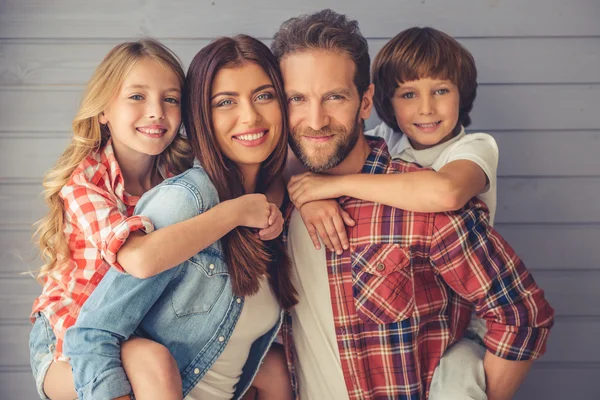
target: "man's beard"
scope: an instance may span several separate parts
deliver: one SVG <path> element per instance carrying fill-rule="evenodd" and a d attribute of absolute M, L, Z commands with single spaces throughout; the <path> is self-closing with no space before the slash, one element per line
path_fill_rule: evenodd
<path fill-rule="evenodd" d="M 317 131 L 307 127 L 301 130 L 297 129 L 292 130 L 289 143 L 292 150 L 297 157 L 309 171 L 317 173 L 324 172 L 336 167 L 345 159 L 355 146 L 362 131 L 363 126 L 362 121 L 358 123 L 359 109 L 356 114 L 353 125 L 349 131 L 342 127 L 335 127 L 327 126 Z M 328 136 L 333 134 L 332 143 L 328 143 L 322 148 L 327 149 L 333 147 L 333 153 L 327 158 L 324 154 L 320 154 L 322 149 L 312 152 L 312 159 L 300 144 L 301 136 Z"/>

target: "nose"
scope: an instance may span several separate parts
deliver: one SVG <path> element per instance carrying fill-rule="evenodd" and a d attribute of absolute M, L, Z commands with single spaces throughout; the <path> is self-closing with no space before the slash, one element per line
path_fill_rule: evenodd
<path fill-rule="evenodd" d="M 317 102 L 313 102 L 310 106 L 308 111 L 307 122 L 307 126 L 312 129 L 316 131 L 320 130 L 325 127 L 329 125 L 330 119 L 328 115 L 324 109 L 322 104 Z"/>
<path fill-rule="evenodd" d="M 422 115 L 432 115 L 434 112 L 435 108 L 434 99 L 430 96 L 423 96 L 420 98 L 419 109 L 419 114 Z"/>
<path fill-rule="evenodd" d="M 148 104 L 147 113 L 149 118 L 152 119 L 164 119 L 164 105 L 162 101 L 158 100 L 154 100 L 152 101 L 148 101 L 147 106 Z"/>
<path fill-rule="evenodd" d="M 260 115 L 255 106 L 253 102 L 243 102 L 241 105 L 241 111 L 240 118 L 241 122 L 251 127 L 255 125 L 260 119 Z"/>

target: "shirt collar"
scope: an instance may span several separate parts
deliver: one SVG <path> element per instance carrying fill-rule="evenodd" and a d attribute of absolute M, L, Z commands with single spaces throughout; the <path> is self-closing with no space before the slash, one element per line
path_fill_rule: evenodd
<path fill-rule="evenodd" d="M 435 146 L 435 149 L 431 148 L 420 150 L 414 149 L 407 136 L 402 134 L 397 146 L 397 154 L 394 155 L 394 159 L 399 158 L 413 163 L 418 158 L 427 158 L 430 152 L 435 159 L 443 151 L 458 141 L 465 136 L 465 132 L 464 127 L 461 126 L 461 130 L 456 136 L 445 142 Z"/>

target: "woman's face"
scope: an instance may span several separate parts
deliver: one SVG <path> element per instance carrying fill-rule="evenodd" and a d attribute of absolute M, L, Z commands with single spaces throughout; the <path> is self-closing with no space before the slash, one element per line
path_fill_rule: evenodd
<path fill-rule="evenodd" d="M 212 85 L 211 96 L 212 121 L 216 137 L 217 144 L 225 156 L 241 167 L 259 165 L 269 157 L 276 147 L 282 133 L 282 115 L 273 84 L 268 76 L 260 66 L 250 61 L 240 66 L 221 69 L 216 75 Z"/>

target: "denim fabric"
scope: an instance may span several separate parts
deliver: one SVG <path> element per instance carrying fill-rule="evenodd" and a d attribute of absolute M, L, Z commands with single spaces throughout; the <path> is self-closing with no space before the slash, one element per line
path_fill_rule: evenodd
<path fill-rule="evenodd" d="M 44 315 L 38 312 L 30 334 L 29 342 L 30 352 L 30 363 L 36 384 L 36 388 L 41 399 L 46 400 L 50 400 L 44 392 L 43 387 L 45 377 L 48 370 L 53 361 L 53 355 L 56 342 L 56 338 L 48 321 Z"/>
<path fill-rule="evenodd" d="M 138 279 L 130 275 L 120 273 L 113 269 L 109 271 L 84 305 L 75 325 L 66 332 L 64 350 L 70 358 L 79 399 L 109 399 L 131 393 L 131 387 L 122 368 L 120 357 L 120 343 L 133 335 L 148 338 L 166 346 L 176 361 L 182 377 L 184 397 L 197 384 L 225 348 L 241 313 L 245 301 L 234 296 L 228 271 L 223 258 L 220 242 L 216 242 L 180 265 L 148 279 Z M 218 204 L 218 196 L 216 190 L 203 169 L 197 166 L 180 175 L 166 180 L 143 195 L 136 207 L 135 214 L 148 216 L 157 229 L 192 218 Z M 278 322 L 267 334 L 256 340 L 252 347 L 236 390 L 235 398 L 241 396 L 250 385 L 264 356 L 281 325 L 281 315 Z"/>

